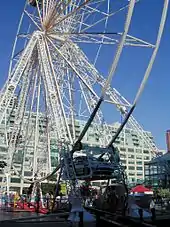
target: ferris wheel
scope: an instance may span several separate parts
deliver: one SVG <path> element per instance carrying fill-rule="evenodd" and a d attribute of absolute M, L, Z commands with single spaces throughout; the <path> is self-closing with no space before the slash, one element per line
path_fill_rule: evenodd
<path fill-rule="evenodd" d="M 55 171 L 61 169 L 61 162 L 65 166 L 73 165 L 71 177 L 70 169 L 66 168 L 64 175 L 69 179 L 75 174 L 77 178 L 85 179 L 91 177 L 96 169 L 96 160 L 89 156 L 84 158 L 88 171 L 80 175 L 76 174 L 72 156 L 75 152 L 87 153 L 87 149 L 83 148 L 82 143 L 85 135 L 92 122 L 94 134 L 98 135 L 98 145 L 101 149 L 101 155 L 108 151 L 121 131 L 125 123 L 128 123 L 128 127 L 134 129 L 147 146 L 156 154 L 158 149 L 131 114 L 148 78 L 158 50 L 166 18 L 169 0 L 165 0 L 163 5 L 162 16 L 158 25 L 158 31 L 156 43 L 152 43 L 134 34 L 130 34 L 130 27 L 133 20 L 133 14 L 138 5 L 139 0 L 104 0 L 100 1 L 96 0 L 30 0 L 26 3 L 22 14 L 13 48 L 9 69 L 8 78 L 1 91 L 0 108 L 0 124 L 5 123 L 5 140 L 8 148 L 6 173 L 10 173 L 11 169 L 26 182 L 34 182 L 43 180 L 53 173 L 51 166 L 51 149 L 53 145 L 57 151 L 59 163 Z M 129 50 L 135 48 L 149 49 L 152 54 L 150 59 L 145 67 L 147 68 L 139 90 L 133 103 L 128 102 L 112 85 L 112 79 L 116 72 L 118 64 L 121 65 L 121 56 L 124 49 Z M 116 108 L 124 119 L 123 123 L 113 138 L 107 123 L 108 114 L 103 110 L 105 104 L 110 107 L 109 112 Z M 105 57 L 108 53 L 111 60 L 109 73 L 101 73 L 100 65 L 105 65 Z M 116 170 L 120 171 L 119 167 L 104 163 L 108 170 L 107 175 Z M 84 127 L 78 136 L 76 133 L 78 120 L 84 122 Z M 22 155 L 20 163 L 16 163 L 16 158 Z M 119 21 L 118 26 L 113 21 Z M 79 160 L 74 157 L 75 163 Z M 8 121 L 13 117 L 13 122 Z M 73 151 L 70 158 L 70 151 Z"/>

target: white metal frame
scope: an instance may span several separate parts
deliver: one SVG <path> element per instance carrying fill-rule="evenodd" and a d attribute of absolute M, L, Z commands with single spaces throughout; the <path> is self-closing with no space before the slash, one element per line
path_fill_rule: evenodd
<path fill-rule="evenodd" d="M 10 63 L 8 79 L 1 91 L 0 106 L 0 123 L 1 125 L 12 98 L 16 95 L 18 102 L 15 111 L 15 120 L 8 145 L 7 174 L 13 168 L 23 181 L 31 182 L 38 173 L 38 179 L 48 175 L 51 171 L 50 144 L 50 138 L 54 137 L 56 141 L 56 147 L 63 143 L 66 150 L 70 150 L 76 140 L 75 125 L 76 119 L 81 117 L 88 119 L 100 97 L 95 91 L 94 86 L 99 85 L 102 91 L 102 95 L 105 102 L 115 105 L 124 117 L 132 106 L 115 88 L 110 87 L 112 78 L 116 69 L 124 46 L 141 47 L 149 48 L 153 49 L 153 54 L 145 76 L 149 76 L 160 42 L 165 22 L 169 0 L 165 0 L 164 5 L 163 14 L 156 44 L 152 44 L 141 39 L 127 34 L 135 5 L 138 1 L 132 0 L 125 4 L 123 0 L 120 8 L 111 13 L 111 5 L 114 1 L 106 0 L 100 1 L 96 0 L 92 1 L 88 0 L 67 0 L 69 2 L 52 0 L 42 0 L 41 7 L 36 0 L 37 6 L 35 10 L 30 5 L 26 3 L 19 25 Z M 100 75 L 95 66 L 102 47 L 104 45 L 113 45 L 117 45 L 117 50 L 114 56 L 113 63 L 107 79 Z M 101 110 L 99 109 L 94 120 L 94 130 L 99 134 L 101 146 L 106 147 L 112 136 L 110 132 L 108 135 L 105 131 L 109 131 L 106 123 L 103 124 L 103 115 Z M 128 8 L 126 20 L 124 26 L 124 32 L 106 33 L 108 20 L 118 13 Z M 128 123 L 138 134 L 153 153 L 156 154 L 159 149 L 153 143 L 133 116 L 131 116 Z M 94 63 L 93 65 L 78 44 L 87 43 L 98 44 L 98 49 Z M 30 158 L 30 165 L 32 169 L 32 176 L 23 179 L 29 147 L 33 148 L 33 159 Z M 15 155 L 22 146 L 23 152 L 23 160 L 20 171 L 14 164 L 14 159 Z M 25 18 L 30 21 L 32 25 L 28 25 L 27 34 L 21 33 Z M 93 32 L 91 31 L 95 26 L 104 21 L 103 31 L 99 32 Z M 17 46 L 19 39 L 26 39 L 22 48 L 19 52 Z M 98 19 L 89 20 L 92 14 L 98 14 Z M 41 130 L 42 126 L 41 118 L 44 119 L 46 130 Z M 106 11 L 102 10 L 102 4 L 107 4 Z M 20 142 L 19 136 L 24 137 L 24 143 Z M 103 132 L 101 132 L 100 125 L 103 125 Z M 10 127 L 6 125 L 7 133 Z M 77 103 L 77 97 L 79 97 L 79 103 Z M 76 98 L 75 93 L 79 94 Z"/>

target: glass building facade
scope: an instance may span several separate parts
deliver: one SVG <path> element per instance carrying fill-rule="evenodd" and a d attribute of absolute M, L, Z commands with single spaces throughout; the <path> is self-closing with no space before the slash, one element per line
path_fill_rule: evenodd
<path fill-rule="evenodd" d="M 155 188 L 170 188 L 170 153 L 169 153 L 164 154 L 164 155 L 154 159 L 151 161 L 145 164 L 145 172 L 144 170 L 145 176 L 145 184 L 149 186 L 151 186 Z"/>

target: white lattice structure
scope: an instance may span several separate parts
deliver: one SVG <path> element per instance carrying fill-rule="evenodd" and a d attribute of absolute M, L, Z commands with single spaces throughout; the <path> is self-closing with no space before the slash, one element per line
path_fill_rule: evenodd
<path fill-rule="evenodd" d="M 6 120 L 5 123 L 6 143 L 8 148 L 7 157 L 7 165 L 6 172 L 10 174 L 11 168 L 24 180 L 24 172 L 31 168 L 32 174 L 26 179 L 34 179 L 35 175 L 40 178 L 48 175 L 51 171 L 50 146 L 50 140 L 53 136 L 56 142 L 56 146 L 59 148 L 64 146 L 67 151 L 71 150 L 76 139 L 75 119 L 88 120 L 100 96 L 100 91 L 105 88 L 107 77 L 100 74 L 96 67 L 96 63 L 101 52 L 105 45 L 115 45 L 114 59 L 111 72 L 115 73 L 121 54 L 123 47 L 134 48 L 150 48 L 155 55 L 159 46 L 159 40 L 155 45 L 127 33 L 132 19 L 133 11 L 138 2 L 134 0 L 129 1 L 125 0 L 119 1 L 119 4 L 115 4 L 116 0 L 66 0 L 33 0 L 26 3 L 20 22 L 11 58 L 8 78 L 4 86 L 1 91 L 0 108 L 0 124 L 4 123 L 7 111 L 11 102 L 15 96 L 16 101 L 9 115 L 9 117 L 15 112 L 15 117 L 12 129 Z M 132 105 L 114 88 L 109 85 L 111 81 L 108 81 L 108 87 L 104 98 L 104 102 L 114 106 L 120 113 L 124 117 Z M 100 108 L 94 119 L 95 125 L 94 130 L 99 136 L 100 147 L 106 147 L 112 137 L 108 129 L 106 116 L 104 116 Z M 128 121 L 129 127 L 133 128 L 144 142 L 150 148 L 151 152 L 155 153 L 159 151 L 132 115 Z M 107 32 L 108 25 L 118 13 L 123 13 L 127 14 L 126 20 L 121 32 Z M 88 56 L 84 51 L 84 45 L 95 45 L 97 49 L 94 62 L 90 61 Z M 160 39 L 164 25 L 168 5 L 168 1 L 165 0 L 158 38 Z M 20 149 L 23 155 L 22 163 L 19 168 L 14 161 L 15 156 Z M 149 73 L 153 63 L 147 67 Z"/>

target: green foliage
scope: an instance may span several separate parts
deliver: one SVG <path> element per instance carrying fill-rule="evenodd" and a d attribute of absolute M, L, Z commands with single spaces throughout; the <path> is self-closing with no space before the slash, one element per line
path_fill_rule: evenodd
<path fill-rule="evenodd" d="M 157 192 L 158 194 L 158 195 L 164 198 L 170 198 L 170 190 L 168 189 L 161 189 Z"/>
<path fill-rule="evenodd" d="M 41 186 L 42 190 L 42 194 L 45 195 L 45 194 L 50 192 L 54 193 L 54 192 L 56 185 L 55 184 L 47 183 L 42 183 Z"/>

